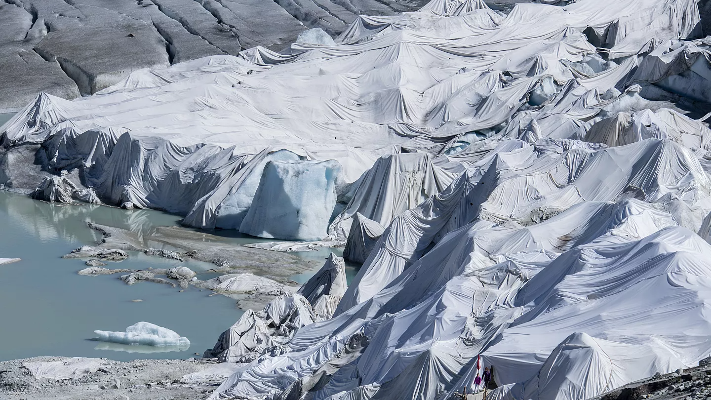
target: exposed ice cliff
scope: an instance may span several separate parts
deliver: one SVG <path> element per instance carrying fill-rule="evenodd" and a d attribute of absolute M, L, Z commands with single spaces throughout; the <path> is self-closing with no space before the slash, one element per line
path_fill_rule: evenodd
<path fill-rule="evenodd" d="M 328 225 L 336 205 L 336 184 L 341 168 L 337 162 L 329 161 L 272 161 L 265 165 L 256 193 L 240 227 L 240 232 L 260 237 L 294 240 L 316 240 L 326 237 Z"/>

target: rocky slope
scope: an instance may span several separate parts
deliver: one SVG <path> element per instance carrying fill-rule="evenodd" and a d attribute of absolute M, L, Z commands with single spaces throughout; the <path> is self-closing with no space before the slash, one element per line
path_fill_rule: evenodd
<path fill-rule="evenodd" d="M 700 362 L 699 366 L 686 369 L 680 369 L 674 372 L 663 375 L 659 374 L 644 380 L 635 382 L 595 398 L 595 400 L 618 400 L 649 399 L 656 400 L 707 399 L 711 393 L 711 369 L 708 358 Z"/>

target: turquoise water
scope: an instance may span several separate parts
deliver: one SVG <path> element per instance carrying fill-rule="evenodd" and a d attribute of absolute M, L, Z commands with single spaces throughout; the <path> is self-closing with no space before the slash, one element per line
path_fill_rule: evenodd
<path fill-rule="evenodd" d="M 22 258 L 20 262 L 0 266 L 0 360 L 46 355 L 103 357 L 120 360 L 139 358 L 188 358 L 213 346 L 220 333 L 236 321 L 242 313 L 233 300 L 191 287 L 182 292 L 167 285 L 143 282 L 128 287 L 114 275 L 93 277 L 79 276 L 76 272 L 85 267 L 82 260 L 59 258 L 78 246 L 95 242 L 97 235 L 85 226 L 87 221 L 149 232 L 152 227 L 175 225 L 180 218 L 154 211 L 128 211 L 106 207 L 56 205 L 35 201 L 22 196 L 0 191 L 0 256 L 8 258 Z M 191 340 L 189 350 L 177 352 L 143 353 L 120 351 L 120 346 L 110 347 L 91 340 L 95 329 L 121 331 L 138 321 L 147 321 L 173 330 Z M 198 272 L 208 269 L 212 265 L 191 260 L 183 263 L 134 253 L 126 262 L 110 263 L 109 267 L 139 269 L 185 265 Z M 151 350 L 127 347 L 122 350 Z"/>
<path fill-rule="evenodd" d="M 0 126 L 1 126 L 11 118 L 15 114 L 9 114 L 5 113 L 7 114 L 0 114 Z"/>

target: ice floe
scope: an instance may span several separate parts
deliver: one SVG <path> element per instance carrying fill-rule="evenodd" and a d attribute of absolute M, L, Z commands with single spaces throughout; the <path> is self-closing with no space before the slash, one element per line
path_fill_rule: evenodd
<path fill-rule="evenodd" d="M 121 344 L 136 345 L 159 346 L 172 346 L 189 347 L 190 343 L 187 337 L 182 337 L 173 331 L 147 322 L 139 322 L 126 328 L 125 332 L 117 332 L 97 330 L 93 332 L 98 336 L 97 340 Z"/>

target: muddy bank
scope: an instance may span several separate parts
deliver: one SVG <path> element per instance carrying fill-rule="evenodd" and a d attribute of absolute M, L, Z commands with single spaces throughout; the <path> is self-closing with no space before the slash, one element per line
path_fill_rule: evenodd
<path fill-rule="evenodd" d="M 143 281 L 166 284 L 183 288 L 191 285 L 233 298 L 241 309 L 259 309 L 277 296 L 295 292 L 299 285 L 291 277 L 317 269 L 324 261 L 318 258 L 303 258 L 296 255 L 240 245 L 232 243 L 228 239 L 209 233 L 178 227 L 158 227 L 149 234 L 92 223 L 87 223 L 90 228 L 100 233 L 102 237 L 95 247 L 87 246 L 79 248 L 64 256 L 64 258 L 84 258 L 89 268 L 79 271 L 79 274 L 93 276 L 97 275 L 114 274 L 128 284 L 133 284 Z M 190 259 L 210 263 L 215 266 L 208 271 L 219 276 L 207 281 L 201 280 L 195 277 L 194 272 L 189 278 L 171 276 L 171 270 L 154 269 L 136 270 L 93 267 L 105 265 L 104 261 L 119 262 L 129 257 L 127 251 L 141 252 L 150 256 L 167 258 L 179 261 Z M 175 279 L 163 279 L 162 276 Z"/>
<path fill-rule="evenodd" d="M 292 276 L 316 269 L 323 264 L 323 260 L 302 258 L 290 253 L 277 252 L 230 243 L 228 239 L 209 233 L 178 227 L 157 227 L 149 236 L 128 230 L 90 223 L 89 227 L 101 233 L 103 237 L 97 247 L 104 250 L 117 249 L 131 251 L 139 251 L 151 255 L 169 254 L 173 257 L 189 258 L 214 264 L 213 271 L 220 274 L 249 273 L 269 278 L 284 284 L 293 284 Z"/>

